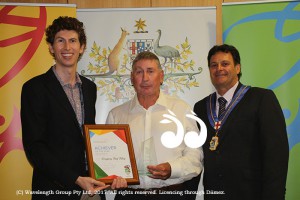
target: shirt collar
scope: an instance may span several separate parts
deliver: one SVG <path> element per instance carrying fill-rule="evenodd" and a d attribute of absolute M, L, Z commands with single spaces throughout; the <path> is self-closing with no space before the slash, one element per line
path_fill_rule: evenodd
<path fill-rule="evenodd" d="M 167 102 L 165 94 L 161 91 L 160 92 L 159 97 L 155 103 L 154 105 L 150 106 L 148 110 L 151 110 L 155 108 L 160 106 L 165 107 L 167 107 Z M 138 100 L 137 95 L 136 93 L 135 95 L 130 106 L 131 113 L 132 112 L 143 110 L 147 110 L 141 105 L 140 104 Z"/>
<path fill-rule="evenodd" d="M 233 97 L 235 91 L 239 83 L 239 80 L 235 85 L 226 92 L 223 96 L 227 101 L 228 103 L 227 105 L 230 103 Z M 217 99 L 222 96 L 216 92 L 217 96 Z"/>
<path fill-rule="evenodd" d="M 55 75 L 59 81 L 62 86 L 68 86 L 69 84 L 68 83 L 64 83 L 63 81 L 59 76 L 56 71 L 55 66 L 56 65 L 52 66 L 52 69 Z M 78 85 L 76 84 L 81 85 L 82 83 L 82 82 L 78 73 L 77 71 L 75 77 L 76 75 L 76 81 L 75 85 Z"/>

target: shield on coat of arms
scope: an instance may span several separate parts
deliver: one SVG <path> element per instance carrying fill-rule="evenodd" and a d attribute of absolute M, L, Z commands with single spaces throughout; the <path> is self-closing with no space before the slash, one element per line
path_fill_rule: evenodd
<path fill-rule="evenodd" d="M 132 62 L 138 53 L 145 51 L 149 51 L 153 52 L 153 46 L 154 40 L 152 39 L 131 39 L 127 40 L 127 49 L 129 53 L 131 59 L 131 63 Z"/>

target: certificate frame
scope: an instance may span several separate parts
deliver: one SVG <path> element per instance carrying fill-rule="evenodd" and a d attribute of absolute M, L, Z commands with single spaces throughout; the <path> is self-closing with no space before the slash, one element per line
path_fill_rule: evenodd
<path fill-rule="evenodd" d="M 139 177 L 135 157 L 129 126 L 128 124 L 85 124 L 83 125 L 85 140 L 87 160 L 89 172 L 90 177 L 110 185 L 117 176 L 121 176 L 126 179 L 128 185 L 132 185 L 139 184 Z M 102 168 L 104 166 L 109 172 Z M 119 153 L 123 156 L 118 157 Z"/>

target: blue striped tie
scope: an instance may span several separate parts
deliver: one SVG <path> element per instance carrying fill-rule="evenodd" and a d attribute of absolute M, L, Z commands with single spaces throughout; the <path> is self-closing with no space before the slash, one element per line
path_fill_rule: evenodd
<path fill-rule="evenodd" d="M 219 97 L 218 100 L 219 104 L 219 108 L 218 119 L 222 119 L 225 112 L 225 107 L 227 102 L 225 98 L 223 97 Z"/>

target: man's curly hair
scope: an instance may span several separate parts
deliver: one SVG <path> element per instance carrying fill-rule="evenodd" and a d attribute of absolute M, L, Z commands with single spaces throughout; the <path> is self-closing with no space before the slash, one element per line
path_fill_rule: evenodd
<path fill-rule="evenodd" d="M 49 25 L 45 31 L 46 35 L 46 40 L 49 44 L 53 45 L 55 37 L 55 36 L 59 31 L 66 30 L 72 30 L 77 31 L 80 44 L 80 46 L 84 45 L 84 51 L 86 47 L 86 40 L 87 42 L 84 26 L 82 22 L 81 22 L 77 19 L 73 17 L 63 16 L 61 16 L 56 19 L 55 19 L 51 25 Z M 79 57 L 79 61 L 82 56 L 82 53 Z M 53 57 L 55 56 L 51 53 Z"/>

